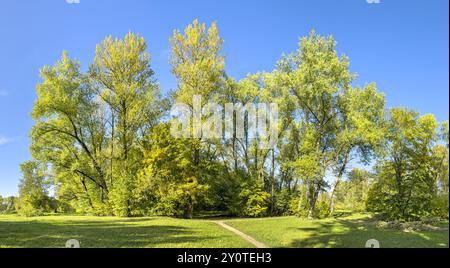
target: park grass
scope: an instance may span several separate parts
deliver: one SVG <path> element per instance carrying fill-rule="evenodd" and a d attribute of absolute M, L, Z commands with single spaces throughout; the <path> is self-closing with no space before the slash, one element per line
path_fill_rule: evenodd
<path fill-rule="evenodd" d="M 237 248 L 253 246 L 235 234 L 221 227 L 208 219 L 198 219 L 190 220 L 159 217 L 129 218 L 61 215 L 25 218 L 15 215 L 0 215 L 0 247 L 22 247 L 47 248 L 64 247 L 67 239 L 78 239 L 83 247 L 116 248 L 150 248 L 154 247 L 165 248 Z M 364 247 L 367 239 L 377 239 L 383 247 L 417 248 L 434 247 L 449 247 L 448 221 L 436 224 L 436 230 L 420 231 L 409 231 L 376 227 L 376 222 L 369 216 L 362 213 L 343 217 L 318 220 L 306 220 L 295 217 L 286 217 L 247 219 L 221 219 L 227 224 L 236 228 L 271 247 L 317 248 L 322 247 L 330 248 L 342 247 L 359 248 Z"/>
<path fill-rule="evenodd" d="M 58 248 L 65 247 L 66 240 L 77 239 L 83 248 L 150 248 L 154 247 L 165 248 L 217 248 L 240 247 L 253 247 L 249 243 L 212 222 L 204 220 L 189 220 L 160 217 L 132 218 L 83 216 L 48 216 L 27 218 L 14 215 L 0 215 L 0 248 L 16 247 L 37 248 Z"/>
<path fill-rule="evenodd" d="M 440 223 L 436 225 L 436 230 L 418 231 L 390 229 L 377 227 L 376 223 L 369 215 L 359 214 L 349 216 L 340 218 L 333 218 L 318 220 L 303 220 L 296 217 L 263 218 L 255 219 L 238 219 L 225 221 L 226 223 L 240 230 L 271 247 L 306 248 L 360 248 L 365 247 L 366 241 L 370 239 L 375 239 L 379 241 L 380 247 L 387 248 L 430 248 L 449 247 L 449 240 L 448 221 Z"/>

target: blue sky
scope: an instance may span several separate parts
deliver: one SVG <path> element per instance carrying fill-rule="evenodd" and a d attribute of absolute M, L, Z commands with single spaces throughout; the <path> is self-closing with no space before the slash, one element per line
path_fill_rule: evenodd
<path fill-rule="evenodd" d="M 381 0 L 381 4 L 369 4 L 364 0 L 293 0 L 187 1 L 149 1 L 79 0 L 80 4 L 69 4 L 64 0 L 29 1 L 25 0 L 0 0 L 0 195 L 6 196 L 17 193 L 17 185 L 20 177 L 19 164 L 30 158 L 28 150 L 28 133 L 33 123 L 29 115 L 35 98 L 35 85 L 39 82 L 38 71 L 43 65 L 52 64 L 60 57 L 63 50 L 67 50 L 71 57 L 78 58 L 85 70 L 94 57 L 95 45 L 108 35 L 122 37 L 130 30 L 141 34 L 146 39 L 152 58 L 152 66 L 164 92 L 176 86 L 168 64 L 168 39 L 175 28 L 182 29 L 195 18 L 208 24 L 216 20 L 222 36 L 225 40 L 224 51 L 227 57 L 226 68 L 228 74 L 238 79 L 257 71 L 270 71 L 283 52 L 289 53 L 297 49 L 298 38 L 307 35 L 312 28 L 322 35 L 332 34 L 338 42 L 338 51 L 350 57 L 351 70 L 359 74 L 358 83 L 376 82 L 380 90 L 386 93 L 388 106 L 406 106 L 424 113 L 434 113 L 439 121 L 448 120 L 449 100 L 449 57 L 448 0 L 421 1 L 417 0 Z"/>

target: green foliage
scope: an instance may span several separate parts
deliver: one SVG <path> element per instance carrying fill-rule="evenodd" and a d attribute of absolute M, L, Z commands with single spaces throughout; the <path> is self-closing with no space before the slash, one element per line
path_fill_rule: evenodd
<path fill-rule="evenodd" d="M 172 68 L 172 72 L 178 81 L 178 87 L 174 95 L 176 101 L 187 104 L 192 107 L 192 97 L 195 95 L 201 95 L 203 99 L 203 105 L 214 96 L 221 91 L 217 90 L 225 83 L 224 76 L 225 59 L 221 53 L 223 40 L 220 36 L 216 23 L 212 23 L 208 30 L 204 24 L 194 19 L 193 23 L 188 25 L 182 34 L 179 30 L 174 30 L 173 35 L 170 39 L 171 55 L 170 61 Z"/>
<path fill-rule="evenodd" d="M 129 33 L 122 39 L 107 37 L 96 47 L 95 56 L 87 72 L 82 72 L 78 61 L 70 58 L 66 52 L 53 66 L 44 66 L 40 72 L 42 80 L 36 87 L 37 98 L 31 111 L 35 124 L 30 132 L 32 161 L 25 164 L 20 198 L 16 205 L 21 213 L 31 215 L 54 210 L 98 215 L 139 216 L 156 214 L 190 218 L 201 211 L 218 211 L 224 214 L 258 217 L 272 215 L 294 215 L 311 218 L 323 218 L 333 214 L 334 207 L 356 211 L 370 210 L 381 213 L 392 219 L 410 220 L 435 215 L 448 218 L 448 145 L 448 122 L 438 127 L 435 117 L 393 108 L 387 120 L 384 112 L 385 98 L 373 82 L 362 87 L 352 86 L 356 75 L 349 70 L 350 63 L 348 57 L 338 55 L 335 39 L 321 36 L 312 31 L 309 36 L 301 38 L 296 52 L 281 58 L 274 71 L 251 74 L 238 81 L 226 74 L 223 42 L 215 22 L 208 26 L 195 20 L 183 31 L 175 30 L 170 40 L 170 62 L 177 84 L 167 99 L 161 98 L 145 40 L 137 34 Z M 197 111 L 192 98 L 201 94 L 201 106 L 208 102 L 240 104 L 277 103 L 280 119 L 276 125 L 278 142 L 274 148 L 260 148 L 264 140 L 259 136 L 252 139 L 249 122 L 243 125 L 244 138 L 233 131 L 229 137 L 204 138 L 204 133 L 194 133 L 191 123 L 190 133 L 194 138 L 173 138 L 170 132 L 171 117 L 167 117 L 168 104 L 179 102 L 186 104 L 191 115 Z M 356 160 L 364 164 L 377 163 L 374 175 L 359 169 L 348 171 Z M 49 198 L 46 184 L 50 179 L 55 188 L 55 199 Z M 2 201 L 1 210 L 11 210 L 11 202 Z M 335 185 L 329 185 L 329 174 L 336 176 Z M 237 115 L 233 117 L 233 125 L 238 124 Z"/>
<path fill-rule="evenodd" d="M 150 146 L 145 156 L 145 167 L 138 176 L 139 186 L 135 194 L 148 202 L 155 202 L 155 206 L 150 211 L 160 215 L 169 215 L 182 216 L 192 218 L 194 209 L 197 204 L 205 199 L 209 186 L 203 184 L 198 176 L 200 171 L 193 168 L 193 157 L 190 149 L 193 145 L 191 139 L 184 140 L 173 138 L 170 134 L 170 124 L 164 123 L 154 128 L 150 137 Z"/>
<path fill-rule="evenodd" d="M 377 171 L 377 178 L 374 185 L 370 191 L 367 205 L 369 210 L 383 214 L 386 218 L 393 219 L 411 220 L 418 219 L 431 215 L 433 208 L 433 201 L 436 197 L 437 193 L 437 176 L 440 165 L 433 153 L 433 148 L 437 139 L 437 131 L 438 125 L 433 115 L 425 115 L 420 117 L 417 113 L 402 109 L 392 109 L 390 115 L 390 119 L 388 123 L 388 141 L 385 158 L 379 160 Z"/>
<path fill-rule="evenodd" d="M 371 174 L 365 170 L 354 168 L 348 175 L 348 179 L 338 184 L 336 191 L 336 208 L 340 210 L 345 210 L 349 211 L 362 212 L 366 210 L 366 202 L 371 185 Z"/>
<path fill-rule="evenodd" d="M 330 198 L 328 194 L 327 193 L 323 193 L 318 197 L 316 208 L 315 206 L 314 216 L 319 219 L 327 218 L 330 214 Z"/>
<path fill-rule="evenodd" d="M 9 214 L 16 213 L 16 208 L 17 198 L 13 196 L 5 197 L 0 196 L 0 214 Z"/>
<path fill-rule="evenodd" d="M 33 158 L 49 165 L 56 185 L 56 196 L 64 204 L 71 207 L 77 212 L 104 215 L 114 214 L 124 216 L 134 215 L 134 201 L 131 193 L 136 187 L 135 181 L 136 175 L 141 166 L 143 155 L 143 138 L 159 118 L 161 111 L 162 103 L 159 98 L 158 88 L 152 77 L 153 73 L 150 67 L 150 55 L 145 52 L 146 46 L 144 39 L 130 32 L 123 40 L 107 38 L 96 48 L 96 55 L 86 74 L 79 72 L 80 64 L 68 57 L 67 52 L 53 67 L 45 66 L 41 71 L 42 82 L 37 87 L 37 99 L 33 108 L 32 115 L 36 122 L 31 132 L 31 150 Z"/>
<path fill-rule="evenodd" d="M 282 59 L 279 63 L 278 70 L 272 74 L 279 83 L 285 101 L 293 104 L 286 106 L 289 114 L 287 123 L 288 137 L 292 140 L 284 145 L 291 148 L 288 162 L 283 164 L 288 168 L 292 168 L 295 177 L 301 178 L 308 191 L 306 197 L 309 203 L 309 217 L 313 217 L 317 200 L 321 192 L 326 191 L 329 186 L 325 180 L 326 173 L 331 170 L 336 172 L 339 182 L 355 150 L 364 160 L 369 161 L 372 149 L 382 142 L 383 133 L 381 127 L 383 120 L 384 96 L 378 92 L 374 84 L 370 84 L 363 88 L 352 88 L 351 83 L 356 76 L 349 71 L 349 59 L 344 56 L 338 57 L 336 50 L 336 43 L 332 37 L 323 37 L 312 31 L 308 37 L 302 38 L 297 52 Z M 331 199 L 335 198 L 333 193 Z"/>
<path fill-rule="evenodd" d="M 325 218 L 329 216 L 330 212 L 329 210 L 330 206 L 330 198 L 328 193 L 320 193 L 317 199 L 317 202 L 313 209 L 310 208 L 310 203 L 308 198 L 307 187 L 301 187 L 299 191 L 297 196 L 292 198 L 289 205 L 289 210 L 292 215 L 295 215 L 301 218 L 311 218 L 311 214 L 312 212 L 312 217 L 322 219 L 320 218 Z"/>
<path fill-rule="evenodd" d="M 41 164 L 35 161 L 29 161 L 21 164 L 21 169 L 23 176 L 19 185 L 19 198 L 17 203 L 15 204 L 17 212 L 22 215 L 29 216 L 36 216 L 47 212 L 56 211 L 56 205 L 53 199 L 48 194 L 48 190 L 50 185 L 50 181 L 47 177 L 45 167 Z"/>
<path fill-rule="evenodd" d="M 291 208 L 290 210 L 291 203 L 294 197 L 295 197 L 295 193 L 290 190 L 286 188 L 284 188 L 280 191 L 275 192 L 275 197 L 274 195 L 275 200 L 274 205 L 273 203 L 274 208 L 272 212 L 273 214 L 271 215 L 291 215 L 293 214 Z"/>
<path fill-rule="evenodd" d="M 266 192 L 262 189 L 261 185 L 255 182 L 250 182 L 243 185 L 241 193 L 239 195 L 241 207 L 240 215 L 244 216 L 255 217 L 259 217 L 267 215 L 267 213 L 269 206 L 269 202 L 270 194 Z"/>

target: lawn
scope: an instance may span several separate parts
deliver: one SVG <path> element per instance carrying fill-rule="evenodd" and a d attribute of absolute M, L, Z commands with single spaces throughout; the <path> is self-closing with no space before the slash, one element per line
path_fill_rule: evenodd
<path fill-rule="evenodd" d="M 195 248 L 252 247 L 254 246 L 208 219 L 185 220 L 162 217 L 128 218 L 83 216 L 51 216 L 27 218 L 13 215 L 0 215 L 0 247 L 64 247 L 67 239 L 78 239 L 83 247 L 166 247 Z M 449 247 L 449 241 L 448 222 L 440 223 L 437 230 L 421 231 L 405 231 L 393 229 L 382 229 L 376 226 L 375 222 L 367 215 L 358 214 L 346 217 L 307 221 L 294 217 L 263 218 L 257 219 L 224 219 L 225 223 L 249 235 L 259 241 L 271 247 L 354 247 L 359 248 L 364 247 L 367 239 L 377 239 L 383 247 Z"/>
<path fill-rule="evenodd" d="M 51 216 L 27 218 L 18 216 L 0 215 L 0 247 L 43 247 L 47 248 L 58 247 L 64 247 L 67 239 L 76 239 L 81 243 L 81 247 L 102 247 L 113 248 L 130 247 L 134 248 L 149 247 L 157 247 L 202 248 L 211 247 L 215 248 L 226 247 L 252 247 L 252 245 L 232 233 L 209 221 L 203 220 L 188 220 L 156 217 L 148 218 L 128 218 L 81 216 Z"/>
<path fill-rule="evenodd" d="M 351 216 L 310 221 L 306 220 L 301 220 L 295 217 L 287 217 L 260 219 L 239 219 L 226 221 L 226 223 L 240 230 L 271 247 L 296 247 L 319 248 L 323 247 L 328 248 L 336 247 L 357 248 L 365 247 L 366 240 L 375 239 L 379 241 L 381 247 L 390 248 L 394 247 L 407 248 L 449 247 L 449 239 L 448 222 L 438 224 L 439 229 L 430 231 L 408 231 L 392 229 L 382 229 L 377 227 L 375 222 L 367 215 L 357 214 Z"/>

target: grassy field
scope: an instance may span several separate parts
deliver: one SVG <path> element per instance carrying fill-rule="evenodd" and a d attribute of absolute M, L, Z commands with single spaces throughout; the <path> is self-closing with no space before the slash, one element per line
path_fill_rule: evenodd
<path fill-rule="evenodd" d="M 156 217 L 152 218 L 128 218 L 81 216 L 51 216 L 27 218 L 23 217 L 0 215 L 0 247 L 64 247 L 67 239 L 76 239 L 80 241 L 81 247 L 102 247 L 111 248 L 130 247 L 134 248 L 149 247 L 161 247 L 200 248 L 211 247 L 215 248 L 226 247 L 252 247 L 252 245 L 212 222 L 203 220 L 188 220 Z"/>
<path fill-rule="evenodd" d="M 260 241 L 265 243 L 271 247 L 295 247 L 318 248 L 322 247 L 329 248 L 335 247 L 358 248 L 365 247 L 366 240 L 375 239 L 379 241 L 381 247 L 389 248 L 396 247 L 406 248 L 443 247 L 449 247 L 449 239 L 448 222 L 444 223 L 438 224 L 438 230 L 420 231 L 410 231 L 391 229 L 378 228 L 373 220 L 369 216 L 358 214 L 356 215 L 340 218 L 333 218 L 321 220 L 301 221 L 295 217 L 286 217 L 262 219 L 247 219 L 243 220 L 239 219 L 227 221 L 226 223 L 242 231 Z"/>
<path fill-rule="evenodd" d="M 253 246 L 235 234 L 206 219 L 188 220 L 159 217 L 137 218 L 98 217 L 88 216 L 51 216 L 27 218 L 13 215 L 0 215 L 0 247 L 64 247 L 67 239 L 76 239 L 80 241 L 82 247 L 171 247 L 192 248 L 249 247 Z M 381 247 L 448 247 L 449 241 L 448 222 L 440 225 L 438 230 L 420 231 L 406 231 L 390 229 L 379 229 L 368 216 L 360 215 L 355 215 L 342 218 L 309 221 L 291 217 L 252 219 L 235 219 L 225 220 L 225 223 L 272 247 L 364 247 L 367 239 L 376 239 L 380 241 Z"/>

